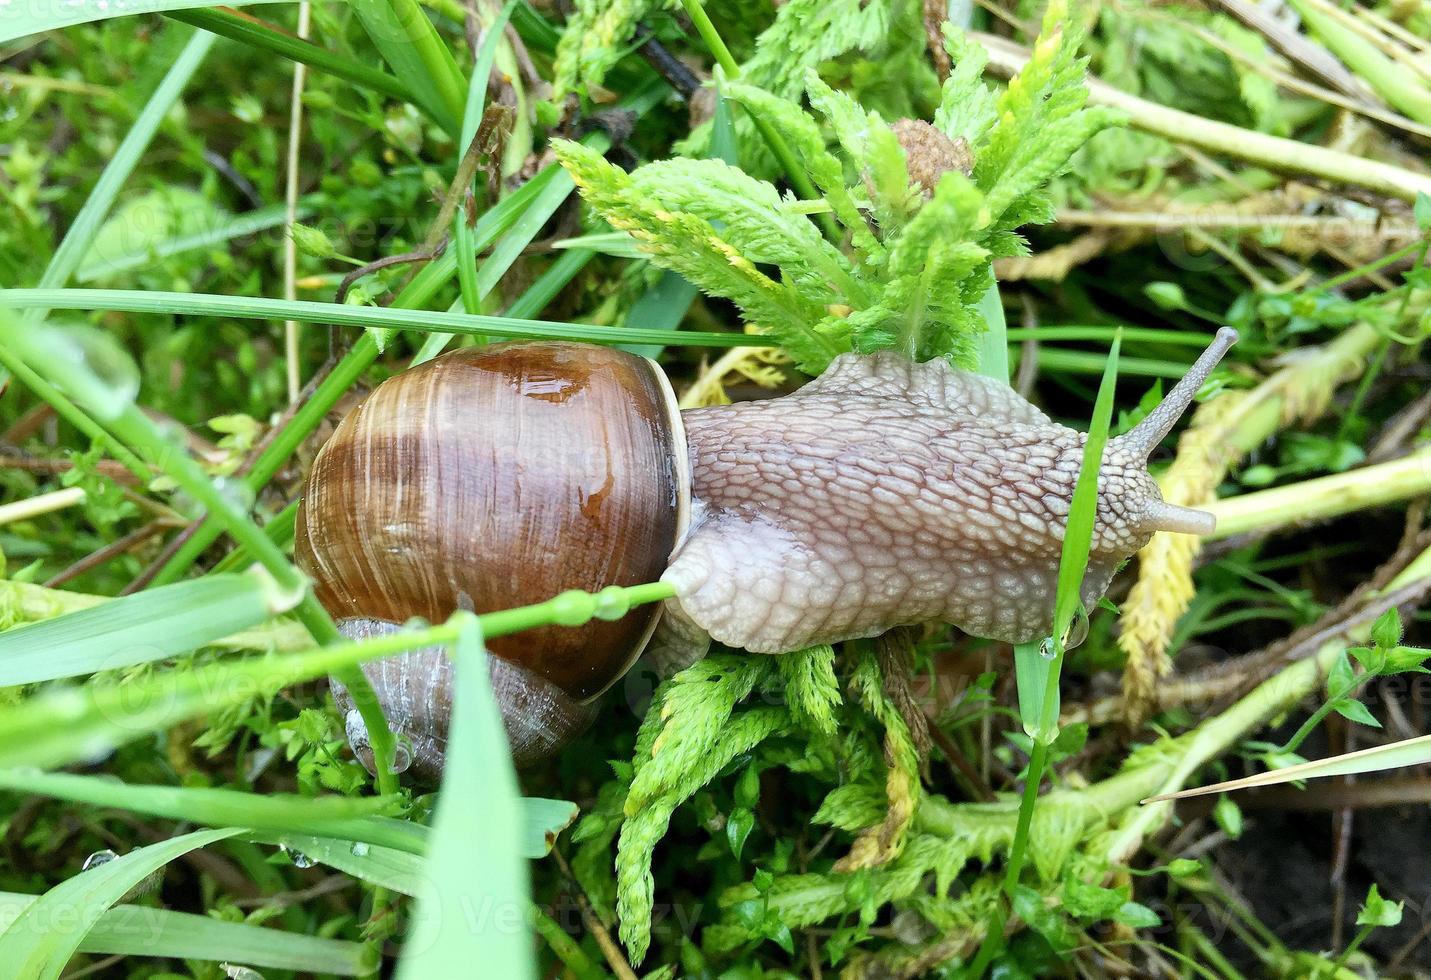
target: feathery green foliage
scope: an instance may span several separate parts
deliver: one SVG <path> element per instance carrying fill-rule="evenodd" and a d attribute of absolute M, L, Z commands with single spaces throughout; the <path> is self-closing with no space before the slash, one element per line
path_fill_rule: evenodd
<path fill-rule="evenodd" d="M 946 83 L 937 121 L 948 140 L 961 139 L 975 159 L 971 175 L 947 168 L 929 192 L 913 181 L 907 151 L 890 125 L 808 71 L 803 85 L 814 109 L 836 139 L 829 148 L 818 120 L 795 102 L 750 83 L 730 83 L 725 94 L 780 132 L 823 199 L 805 202 L 721 161 L 676 159 L 653 162 L 626 173 L 586 148 L 558 141 L 556 152 L 595 211 L 611 226 L 629 232 L 655 264 L 679 273 L 707 293 L 736 302 L 748 323 L 777 341 L 804 371 L 817 374 L 838 352 L 894 348 L 920 360 L 943 356 L 971 367 L 974 339 L 985 325 L 977 304 L 991 284 L 989 261 L 1026 252 L 1014 228 L 1053 216 L 1045 187 L 1089 136 L 1111 121 L 1109 113 L 1087 109 L 1078 33 L 1063 25 L 1055 3 L 1028 68 L 995 100 L 980 77 L 982 53 L 958 35 L 951 35 L 948 49 L 962 61 Z M 809 216 L 826 210 L 835 218 L 847 248 L 826 241 Z"/>

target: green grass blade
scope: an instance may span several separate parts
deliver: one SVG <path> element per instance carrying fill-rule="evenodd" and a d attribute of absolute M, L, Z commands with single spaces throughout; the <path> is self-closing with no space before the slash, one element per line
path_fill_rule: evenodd
<path fill-rule="evenodd" d="M 992 282 L 989 289 L 979 301 L 978 310 L 985 320 L 988 329 L 978 337 L 978 369 L 979 373 L 1005 383 L 1009 381 L 1008 341 L 1006 323 L 1000 294 L 997 282 Z"/>
<path fill-rule="evenodd" d="M 94 758 L 141 737 L 194 716 L 219 711 L 258 696 L 355 666 L 363 661 L 446 640 L 451 631 L 438 627 L 429 630 L 396 634 L 359 644 L 345 643 L 292 654 L 224 661 L 187 671 L 167 671 L 121 683 L 92 683 L 84 686 L 52 689 L 0 712 L 0 766 L 52 768 Z"/>
<path fill-rule="evenodd" d="M 117 17 L 158 13 L 190 8 L 218 6 L 217 0 L 127 0 L 122 4 L 100 0 L 75 0 L 69 3 L 19 4 L 7 9 L 5 18 L 0 23 L 0 43 L 55 29 Z M 224 0 L 228 6 L 241 6 L 254 0 Z"/>
<path fill-rule="evenodd" d="M 459 144 L 462 153 L 467 153 L 476 135 L 485 111 L 487 91 L 491 73 L 504 30 L 517 0 L 509 0 L 492 24 L 486 28 L 486 35 L 476 58 L 467 91 Z M 464 309 L 468 313 L 480 313 L 483 294 L 477 280 L 476 251 L 473 240 L 473 229 L 469 226 L 464 208 L 459 207 L 453 217 L 452 243 L 456 253 L 458 275 Z M 482 199 L 479 193 L 474 199 L 480 203 Z"/>
<path fill-rule="evenodd" d="M 268 574 L 255 570 L 242 573 L 215 575 L 117 599 L 86 609 L 0 633 L 0 685 L 5 687 L 78 676 L 160 660 L 185 653 L 262 622 L 292 606 L 292 594 L 286 602 Z"/>
<path fill-rule="evenodd" d="M 710 347 L 771 346 L 773 342 L 747 334 L 649 329 L 641 327 L 614 327 L 432 311 L 353 306 L 331 303 L 169 292 L 84 289 L 17 289 L 0 292 L 0 303 L 19 309 L 38 307 L 51 309 L 96 310 L 277 320 L 288 319 L 341 326 L 382 327 L 425 332 L 433 331 L 518 338 L 572 340 L 606 344 L 649 343 Z"/>
<path fill-rule="evenodd" d="M 476 617 L 465 613 L 453 652 L 456 668 L 454 705 L 441 794 L 434 819 L 432 848 L 427 865 L 434 888 L 419 899 L 412 933 L 397 971 L 399 980 L 463 976 L 478 962 L 484 975 L 513 980 L 533 980 L 537 974 L 526 910 L 530 902 L 527 867 L 515 844 L 521 829 L 517 781 L 498 707 L 491 691 L 482 634 Z"/>
<path fill-rule="evenodd" d="M 206 916 L 149 907 L 118 905 L 103 913 L 78 946 L 78 952 L 111 955 L 189 959 L 240 964 L 251 967 L 353 976 L 369 973 L 374 966 L 365 946 L 353 942 L 303 935 L 260 926 L 219 920 Z M 39 900 L 36 896 L 0 891 L 0 922 L 10 922 Z"/>
<path fill-rule="evenodd" d="M 165 118 L 210 51 L 215 38 L 204 32 L 195 32 L 151 96 L 103 171 L 71 225 L 37 284 L 41 289 L 63 286 L 81 265 L 119 194 Z M 46 317 L 44 310 L 31 310 L 26 317 L 26 322 L 38 322 Z M 97 0 L 82 0 L 86 5 Z M 41 9 L 38 4 L 28 9 Z"/>
<path fill-rule="evenodd" d="M 380 93 L 405 102 L 413 100 L 405 85 L 393 76 L 348 57 L 296 37 L 248 14 L 229 10 L 191 9 L 168 12 L 170 18 L 280 56 Z"/>
<path fill-rule="evenodd" d="M 1062 656 L 1067 633 L 1079 609 L 1081 589 L 1090 553 L 1097 508 L 1098 482 L 1103 455 L 1109 437 L 1122 337 L 1116 334 L 1108 355 L 1085 444 L 1079 476 L 1073 493 L 1061 555 L 1057 583 L 1052 639 L 1056 653 Z"/>
<path fill-rule="evenodd" d="M 126 784 L 107 778 L 59 773 L 47 773 L 31 768 L 0 769 L 0 789 L 137 812 L 214 827 L 243 826 L 253 830 L 303 833 L 384 846 L 419 854 L 426 850 L 426 827 L 388 818 L 401 804 L 397 797 L 300 796 L 288 794 L 258 794 L 224 789 Z"/>
<path fill-rule="evenodd" d="M 1431 761 L 1431 734 L 1269 771 L 1251 776 L 1178 792 L 1155 796 L 1142 801 L 1146 803 L 1220 793 L 1248 788 L 1276 785 L 1306 779 L 1352 775 L 1423 765 Z"/>
<path fill-rule="evenodd" d="M 408 896 L 418 896 L 427 885 L 424 856 L 397 849 L 371 845 L 354 846 L 350 841 L 288 833 L 276 834 L 257 833 L 250 836 L 253 840 L 282 847 L 351 876 Z"/>
<path fill-rule="evenodd" d="M 464 102 L 464 81 L 451 53 L 416 0 L 348 0 L 374 45 L 417 104 L 454 137 L 459 134 Z"/>
<path fill-rule="evenodd" d="M 349 670 L 363 662 L 421 647 L 450 644 L 456 635 L 456 627 L 446 624 L 421 630 L 403 631 L 358 643 L 339 643 L 296 653 L 222 661 L 191 670 L 163 672 L 118 684 L 93 683 L 80 687 L 52 688 L 15 706 L 0 708 L 0 766 L 52 768 L 93 758 L 116 747 L 196 715 L 213 712 L 329 674 Z M 665 582 L 628 587 L 610 587 L 600 593 L 567 592 L 541 603 L 484 614 L 479 618 L 486 636 L 498 636 L 546 625 L 580 626 L 600 611 L 665 600 L 675 593 Z"/>
<path fill-rule="evenodd" d="M 141 250 L 114 255 L 102 255 L 91 249 L 84 263 L 74 274 L 74 280 L 84 283 L 148 267 L 155 261 L 194 250 L 207 248 L 283 225 L 285 220 L 285 208 L 282 204 L 228 217 L 225 221 L 198 233 L 175 237 L 146 247 Z M 311 214 L 311 208 L 302 205 L 297 212 L 298 218 L 305 218 Z"/>
<path fill-rule="evenodd" d="M 241 832 L 235 828 L 195 832 L 144 847 L 74 876 L 34 900 L 15 918 L 0 939 L 0 960 L 10 976 L 30 980 L 56 980 L 89 931 L 112 906 L 118 903 L 129 890 L 162 866 L 192 851 Z M 62 921 L 67 928 L 56 927 Z"/>
<path fill-rule="evenodd" d="M 43 288 L 63 287 L 82 262 L 117 197 L 163 121 L 207 55 L 215 38 L 200 31 L 190 39 L 168 70 L 116 150 L 50 260 L 37 285 Z M 4 383 L 6 370 L 55 408 L 56 412 L 90 439 L 103 446 L 144 482 L 152 477 L 147 467 L 98 423 L 12 351 L 0 351 L 0 386 Z M 19 22 L 59 9 L 53 6 L 33 5 L 27 11 L 16 11 Z M 36 307 L 21 320 L 28 326 L 44 321 L 47 311 Z M 97 7 L 97 0 L 83 0 L 79 8 L 65 7 L 67 13 Z"/>

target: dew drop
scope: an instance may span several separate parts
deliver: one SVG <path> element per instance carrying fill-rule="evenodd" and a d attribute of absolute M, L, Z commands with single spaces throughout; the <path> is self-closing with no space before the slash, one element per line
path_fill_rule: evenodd
<path fill-rule="evenodd" d="M 313 867 L 316 863 L 311 857 L 300 851 L 285 844 L 279 845 L 283 853 L 287 855 L 296 868 L 305 869 Z"/>
<path fill-rule="evenodd" d="M 364 857 L 368 855 L 370 848 L 366 842 L 353 842 L 351 846 L 351 853 L 355 856 L 360 857 Z"/>
<path fill-rule="evenodd" d="M 1056 655 L 1055 649 L 1052 637 L 1046 637 L 1040 642 L 1039 653 L 1042 658 L 1046 660 L 1053 660 Z"/>
<path fill-rule="evenodd" d="M 119 855 L 113 850 L 105 849 L 90 854 L 85 860 L 82 866 L 82 871 L 88 871 L 117 859 Z"/>
<path fill-rule="evenodd" d="M 225 963 L 220 964 L 228 980 L 265 980 L 264 976 L 257 971 L 245 966 Z"/>
<path fill-rule="evenodd" d="M 46 339 L 56 354 L 69 362 L 76 370 L 68 376 L 66 386 L 95 415 L 104 420 L 114 420 L 133 404 L 139 392 L 141 375 L 138 366 L 127 350 L 110 334 L 90 326 L 74 325 L 48 329 Z"/>
<path fill-rule="evenodd" d="M 394 775 L 404 773 L 411 767 L 414 753 L 411 741 L 406 735 L 397 735 L 395 739 L 393 759 L 391 769 Z"/>
<path fill-rule="evenodd" d="M 245 514 L 251 510 L 256 500 L 256 493 L 245 480 L 237 477 L 218 477 L 213 480 L 214 487 L 230 507 Z"/>

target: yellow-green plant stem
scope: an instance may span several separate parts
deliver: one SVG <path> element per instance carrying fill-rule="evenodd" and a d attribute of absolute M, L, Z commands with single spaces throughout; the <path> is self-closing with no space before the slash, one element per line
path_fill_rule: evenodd
<path fill-rule="evenodd" d="M 1396 199 L 1414 201 L 1418 193 L 1431 194 L 1431 176 L 1332 149 L 1260 133 L 1171 108 L 1126 93 L 1091 77 L 1088 81 L 1091 102 L 1116 108 L 1126 113 L 1132 125 L 1177 143 L 1184 143 L 1257 164 L 1279 172 L 1304 174 L 1336 182 L 1367 188 Z M 990 53 L 990 66 L 1006 76 L 1019 72 L 1028 61 L 1028 51 L 994 35 L 970 32 Z"/>
<path fill-rule="evenodd" d="M 1405 65 L 1398 65 L 1367 40 L 1337 21 L 1321 4 L 1304 0 L 1290 0 L 1290 4 L 1315 35 L 1359 77 L 1369 84 L 1381 98 L 1421 124 L 1431 124 L 1431 94 Z"/>
<path fill-rule="evenodd" d="M 749 113 L 749 117 L 780 163 L 792 185 L 803 200 L 818 200 L 821 196 L 778 131 L 766 120 L 757 114 Z M 684 9 L 727 78 L 733 81 L 740 77 L 740 68 L 705 11 L 701 0 L 680 0 Z M 815 216 L 828 237 L 835 241 L 838 237 L 838 229 L 830 214 L 822 213 Z"/>
<path fill-rule="evenodd" d="M 1267 532 L 1303 522 L 1323 520 L 1365 509 L 1397 502 L 1431 493 L 1431 449 L 1422 449 L 1403 458 L 1311 480 L 1218 500 L 1203 507 L 1217 518 L 1217 527 L 1211 538 L 1223 538 L 1250 532 Z"/>

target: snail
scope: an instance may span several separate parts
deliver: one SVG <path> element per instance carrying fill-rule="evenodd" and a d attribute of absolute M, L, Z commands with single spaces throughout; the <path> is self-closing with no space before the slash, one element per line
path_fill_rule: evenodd
<path fill-rule="evenodd" d="M 519 766 L 550 754 L 585 728 L 597 697 L 624 675 L 644 647 L 668 666 L 693 662 L 712 642 L 767 655 L 877 634 L 897 626 L 943 621 L 982 637 L 1021 644 L 1048 634 L 1065 526 L 1087 436 L 1055 422 L 1006 385 L 938 360 L 917 364 L 894 352 L 838 355 L 818 378 L 784 397 L 679 412 L 666 376 L 654 362 L 613 349 L 559 342 L 516 342 L 454 351 L 387 380 L 342 421 L 316 458 L 296 521 L 295 552 L 322 602 L 350 638 L 373 636 L 416 616 L 438 621 L 461 607 L 482 612 L 538 601 L 565 589 L 666 581 L 675 597 L 581 629 L 545 628 L 490 641 L 493 685 Z M 1158 407 L 1105 448 L 1083 603 L 1090 607 L 1105 592 L 1117 567 L 1161 530 L 1206 535 L 1215 527 L 1212 515 L 1164 502 L 1146 463 L 1238 335 L 1225 327 Z M 452 683 L 445 652 L 433 648 L 364 665 L 393 727 L 411 746 L 413 774 L 430 779 L 440 772 Z M 361 758 L 366 734 L 348 693 L 335 682 L 334 693 Z"/>

